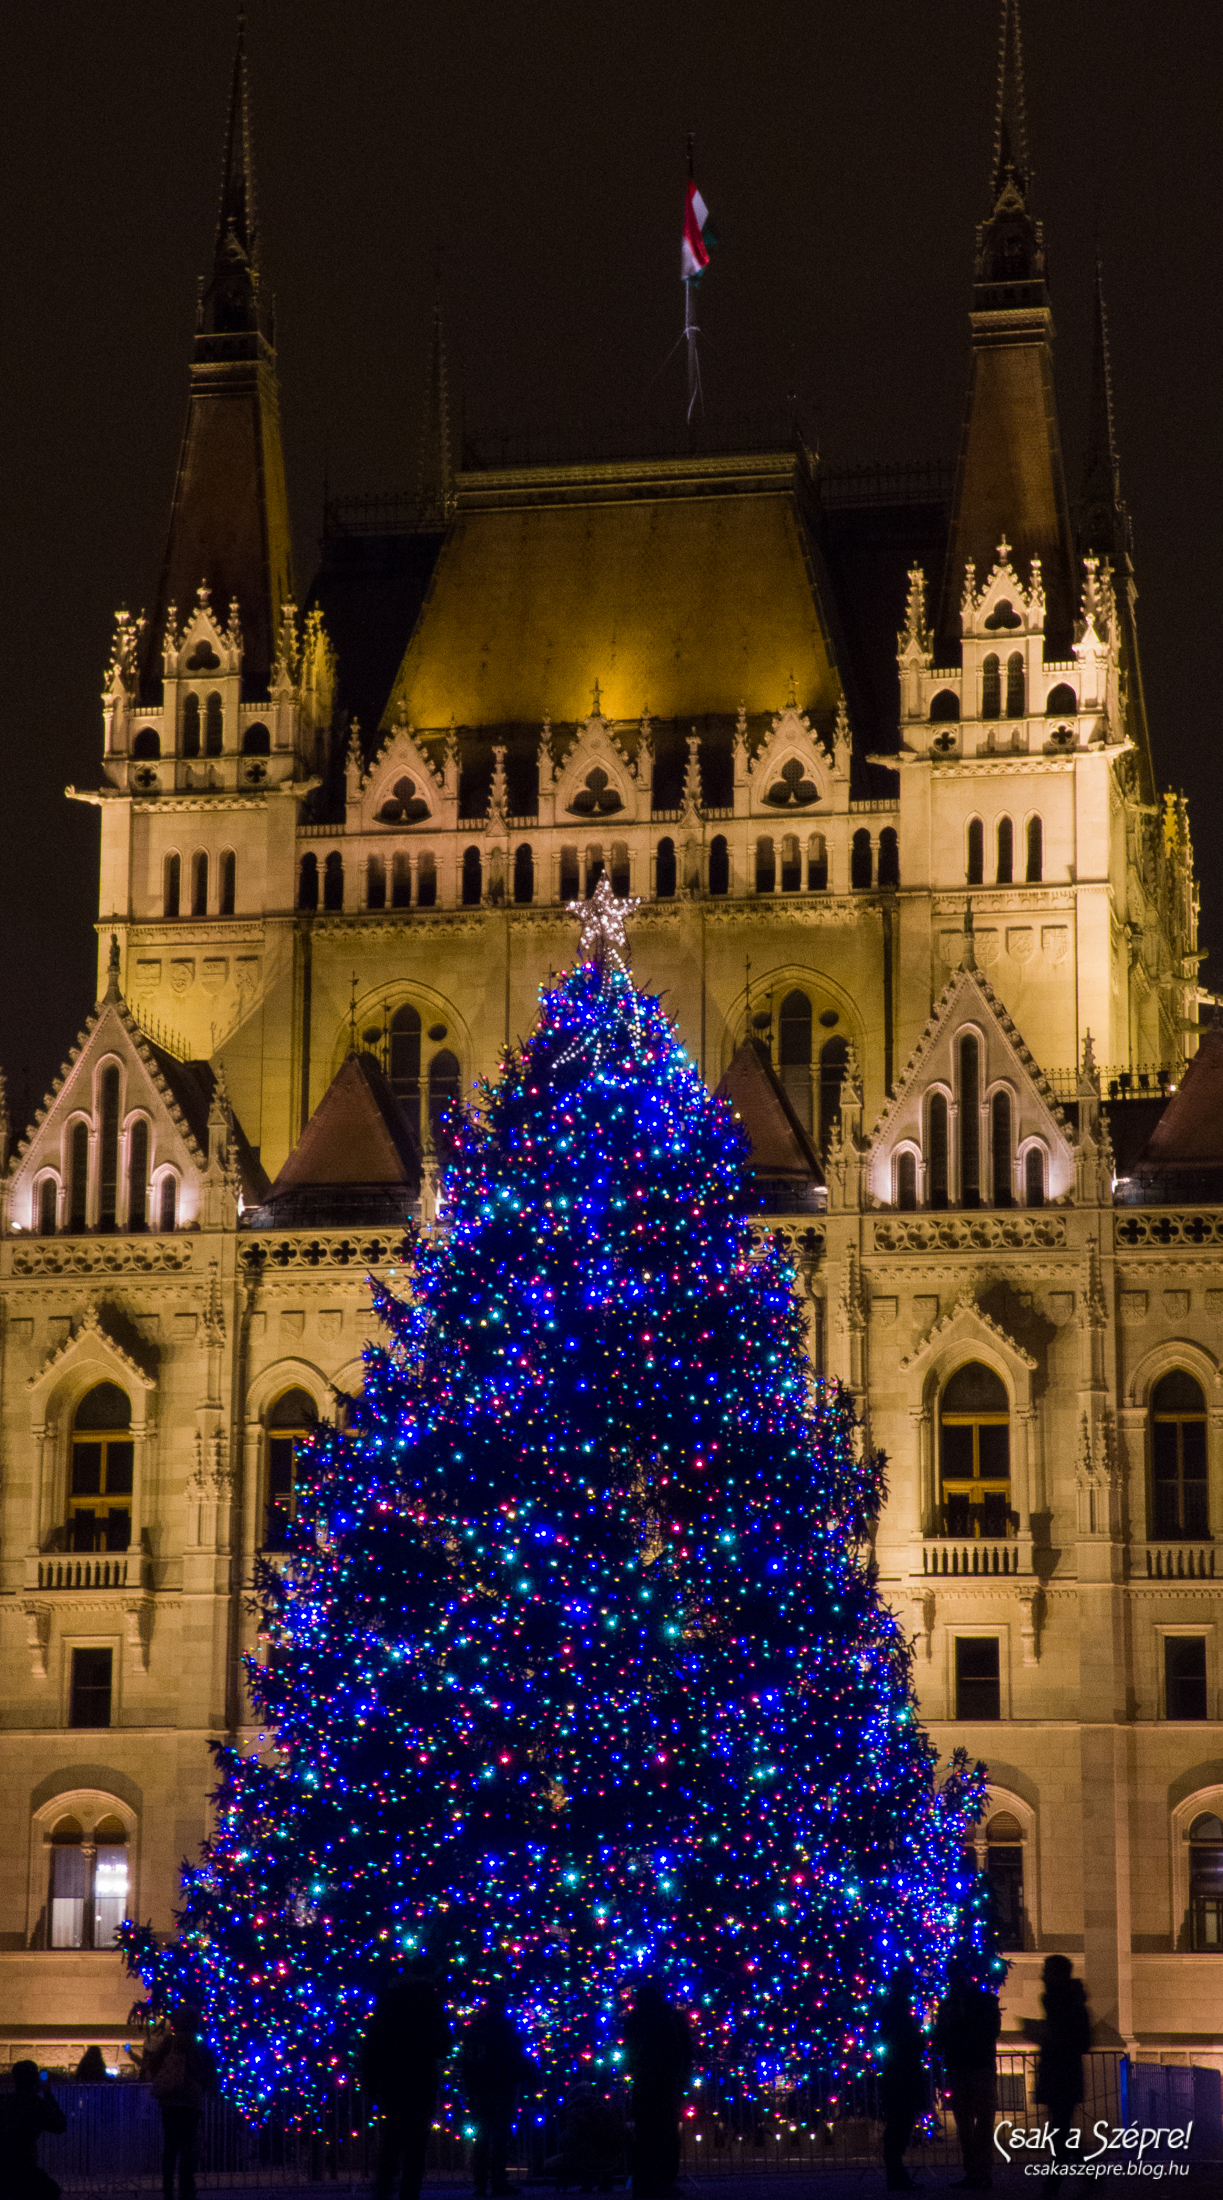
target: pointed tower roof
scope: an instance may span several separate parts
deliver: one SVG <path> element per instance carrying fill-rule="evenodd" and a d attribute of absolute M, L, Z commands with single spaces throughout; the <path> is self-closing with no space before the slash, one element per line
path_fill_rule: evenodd
<path fill-rule="evenodd" d="M 803 1128 L 774 1069 L 766 1046 L 749 1038 L 739 1046 L 717 1088 L 718 1095 L 732 1104 L 751 1145 L 751 1168 L 758 1190 L 765 1194 L 765 1204 L 774 1208 L 787 1203 L 786 1194 L 797 1209 L 810 1205 L 812 1188 L 824 1186 L 823 1173 L 811 1139 Z"/>
<path fill-rule="evenodd" d="M 416 513 L 418 526 L 445 528 L 452 516 L 454 487 L 453 449 L 448 376 L 440 287 L 435 301 L 426 392 L 422 419 L 417 484 Z"/>
<path fill-rule="evenodd" d="M 421 1162 L 408 1122 L 382 1069 L 371 1054 L 350 1051 L 276 1178 L 260 1218 L 265 1226 L 406 1220 L 419 1193 Z"/>
<path fill-rule="evenodd" d="M 937 625 L 938 662 L 958 662 L 961 600 L 966 562 L 987 573 L 993 566 L 998 541 L 1008 538 L 1016 570 L 1025 578 L 1030 559 L 1040 558 L 1047 602 L 1046 653 L 1050 658 L 1069 654 L 1076 604 L 1072 540 L 1053 379 L 1053 328 L 1047 288 L 1042 226 L 1030 212 L 1031 187 L 1018 0 L 1001 0 L 1000 47 L 991 175 L 991 213 L 977 229 L 970 378 L 955 490 L 949 548 Z"/>
<path fill-rule="evenodd" d="M 239 27 L 226 124 L 218 221 L 211 268 L 201 283 L 187 410 L 155 616 L 148 629 L 145 683 L 156 679 L 169 607 L 192 605 L 201 582 L 207 584 L 222 618 L 236 598 L 244 642 L 243 685 L 252 696 L 267 692 L 282 608 L 293 596 L 290 527 L 281 439 L 272 312 L 261 282 L 243 13 Z"/>
<path fill-rule="evenodd" d="M 1092 367 L 1087 439 L 1079 519 L 1079 546 L 1083 553 L 1093 552 L 1118 566 L 1128 554 L 1128 526 L 1120 486 L 1107 315 L 1101 257 L 1097 249 L 1093 297 Z"/>

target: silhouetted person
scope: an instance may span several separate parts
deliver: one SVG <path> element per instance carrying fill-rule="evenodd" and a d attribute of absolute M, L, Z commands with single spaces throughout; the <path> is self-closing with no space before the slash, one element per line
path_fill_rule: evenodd
<path fill-rule="evenodd" d="M 624 2173 L 627 2134 L 621 2103 L 601 2097 L 591 2082 L 584 2080 L 574 2083 L 566 2097 L 560 2132 L 560 2153 L 544 2162 L 545 2174 L 554 2178 L 559 2186 L 577 2185 L 581 2190 L 607 2192 Z"/>
<path fill-rule="evenodd" d="M 923 2035 L 911 2008 L 915 1976 L 912 1965 L 902 1961 L 894 1974 L 886 1995 L 878 2027 L 878 2036 L 884 2048 L 879 2094 L 884 2121 L 883 2154 L 887 2190 L 909 2190 L 914 2186 L 903 2160 L 914 2127 L 928 2105 Z"/>
<path fill-rule="evenodd" d="M 1048 2120 L 1056 2129 L 1055 2145 L 1060 2159 L 1066 2154 L 1068 2132 L 1073 2124 L 1075 2111 L 1084 2098 L 1082 2057 L 1090 2049 L 1091 2025 L 1085 1990 L 1082 1982 L 1074 1977 L 1070 1959 L 1063 1955 L 1048 1955 L 1043 1968 L 1044 2028 L 1037 2069 L 1035 2098 L 1048 2109 Z"/>
<path fill-rule="evenodd" d="M 430 2128 L 436 2103 L 440 2062 L 450 2046 L 450 2033 L 441 1996 L 432 1979 L 432 1966 L 427 1957 L 416 1957 L 407 1976 L 395 1980 L 379 1995 L 364 2044 L 361 2070 L 366 2091 L 384 2118 L 375 2188 L 376 2200 L 388 2200 L 400 2164 L 400 2200 L 419 2200 Z"/>
<path fill-rule="evenodd" d="M 967 2189 L 984 2190 L 992 2185 L 993 2135 L 997 2094 L 996 2071 L 996 2043 L 1000 2028 L 998 1995 L 973 1980 L 963 1958 L 951 1963 L 947 1993 L 941 2002 L 932 2039 L 950 2092 L 965 2173 L 962 2183 Z"/>
<path fill-rule="evenodd" d="M 199 2127 L 205 2096 L 216 2087 L 216 2064 L 209 2048 L 198 2038 L 202 2022 L 199 2010 L 184 2005 L 172 2013 L 169 2029 L 150 2046 L 142 2065 L 158 2105 L 163 2127 L 162 2179 L 164 2200 L 173 2200 L 176 2162 L 181 2200 L 194 2200 Z"/>
<path fill-rule="evenodd" d="M 531 2064 L 501 1994 L 491 1994 L 464 2032 L 458 2053 L 461 2086 L 476 2132 L 473 2153 L 474 2190 L 477 2195 L 509 2193 L 507 2158 L 519 2087 Z"/>
<path fill-rule="evenodd" d="M 60 2134 L 67 2128 L 65 2118 L 33 2060 L 22 2060 L 12 2066 L 12 2094 L 0 2100 L 0 2191 L 10 2200 L 58 2200 L 61 2189 L 57 2181 L 37 2164 L 37 2142 L 42 2133 Z"/>
<path fill-rule="evenodd" d="M 106 2081 L 109 2075 L 101 2049 L 97 2044 L 91 2044 L 85 2050 L 76 2068 L 75 2075 L 78 2082 L 99 2082 Z"/>
<path fill-rule="evenodd" d="M 673 2190 L 678 2174 L 680 2154 L 679 2126 L 683 2097 L 693 2066 L 692 2034 L 684 2016 L 667 1998 L 656 1981 L 646 1979 L 636 1989 L 633 2008 L 623 2024 L 626 2061 L 632 2084 L 633 2139 L 631 2153 L 632 2184 L 635 2200 L 658 2200 Z"/>

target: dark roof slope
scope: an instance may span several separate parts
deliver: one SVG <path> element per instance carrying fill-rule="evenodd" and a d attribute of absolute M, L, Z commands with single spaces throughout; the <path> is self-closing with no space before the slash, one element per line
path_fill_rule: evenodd
<path fill-rule="evenodd" d="M 825 1184 L 817 1153 L 775 1071 L 767 1047 L 749 1038 L 739 1046 L 716 1091 L 732 1105 L 750 1143 L 752 1175 L 766 1205 L 775 1207 L 790 1204 L 800 1209 L 814 1204 L 814 1194 Z"/>
<path fill-rule="evenodd" d="M 1223 1028 L 1213 1023 L 1203 1033 L 1197 1053 L 1188 1063 L 1181 1079 L 1153 1131 L 1142 1161 L 1159 1168 L 1181 1165 L 1223 1164 Z"/>

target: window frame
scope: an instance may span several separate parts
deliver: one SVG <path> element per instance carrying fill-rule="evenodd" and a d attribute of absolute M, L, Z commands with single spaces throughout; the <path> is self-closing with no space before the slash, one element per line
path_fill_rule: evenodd
<path fill-rule="evenodd" d="M 265 1554 L 286 1551 L 287 1544 L 283 1536 L 274 1540 L 272 1534 L 273 1507 L 280 1505 L 272 1486 L 273 1462 L 272 1445 L 285 1440 L 295 1446 L 299 1439 L 309 1436 L 321 1417 L 319 1403 L 298 1369 L 289 1370 L 292 1379 L 282 1382 L 266 1400 L 260 1416 L 262 1428 L 262 1471 L 260 1480 L 262 1499 L 260 1511 L 258 1549 Z M 274 1425 L 272 1418 L 279 1404 L 296 1392 L 313 1401 L 314 1423 Z M 285 1514 L 285 1526 L 291 1525 L 296 1516 L 296 1451 L 294 1447 L 290 1460 L 289 1504 Z"/>
<path fill-rule="evenodd" d="M 1197 1728 L 1213 1723 L 1218 1713 L 1216 1622 L 1204 1619 L 1182 1622 L 1155 1622 L 1154 1627 L 1156 1654 L 1157 1716 L 1160 1724 Z M 1205 1717 L 1187 1719 L 1169 1716 L 1167 1700 L 1166 1645 L 1170 1639 L 1205 1640 Z"/>
<path fill-rule="evenodd" d="M 948 1648 L 947 1693 L 950 1721 L 958 1725 L 979 1723 L 993 1725 L 1010 1720 L 1010 1685 L 1009 1626 L 1006 1621 L 962 1623 L 957 1619 L 948 1622 L 946 1631 Z M 961 1640 L 994 1640 L 998 1646 L 999 1707 L 997 1718 L 960 1716 L 958 1705 L 956 1643 Z"/>
<path fill-rule="evenodd" d="M 1210 1466 L 1210 1414 L 1204 1385 L 1194 1370 L 1175 1361 L 1154 1377 L 1149 1386 L 1146 1409 L 1147 1489 L 1147 1541 L 1154 1543 L 1187 1543 L 1211 1541 Z M 1176 1492 L 1179 1527 L 1163 1531 L 1156 1524 L 1157 1492 L 1155 1429 L 1157 1425 L 1177 1427 L 1177 1473 L 1173 1486 Z M 1194 1486 L 1202 1490 L 1205 1508 L 1205 1522 L 1200 1530 L 1185 1527 L 1184 1424 L 1203 1427 L 1204 1475 L 1193 1478 Z M 1202 1399 L 1202 1412 L 1160 1411 L 1154 1403 L 1156 1392 L 1168 1376 L 1177 1373 L 1183 1374 L 1194 1383 Z"/>
<path fill-rule="evenodd" d="M 64 1549 L 82 1556 L 125 1556 L 133 1546 L 137 1451 L 135 1403 L 130 1391 L 108 1374 L 89 1384 L 74 1402 L 67 1428 L 67 1470 L 63 1512 Z M 126 1507 L 128 1534 L 125 1544 L 94 1543 L 87 1547 L 74 1541 L 73 1521 L 88 1514 L 100 1520 L 102 1500 L 126 1496 Z M 110 1384 L 126 1398 L 129 1416 L 125 1428 L 86 1430 L 77 1433 L 77 1416 L 87 1400 L 103 1383 Z M 101 1451 L 98 1492 L 79 1492 L 75 1490 L 77 1447 L 97 1445 Z M 105 1486 L 109 1451 L 113 1447 L 129 1451 L 127 1490 L 107 1491 Z M 105 1516 L 108 1520 L 115 1506 L 109 1504 Z"/>
<path fill-rule="evenodd" d="M 1192 1874 L 1190 1828 L 1197 1818 L 1209 1812 L 1223 1820 L 1223 1784 L 1216 1784 L 1191 1792 L 1172 1808 L 1169 1821 L 1172 1909 L 1172 1945 L 1179 1954 L 1223 1956 L 1223 1943 L 1217 1948 L 1202 1948 L 1194 1945 L 1194 1922 L 1192 1912 Z"/>
<path fill-rule="evenodd" d="M 98 1956 L 114 1961 L 116 1950 L 113 1943 L 100 1948 L 51 1948 L 51 1876 L 54 1827 L 68 1816 L 82 1824 L 83 1845 L 90 1844 L 95 1827 L 108 1818 L 117 1819 L 125 1828 L 128 1874 L 125 1917 L 131 1920 L 139 1915 L 141 1823 L 138 1811 L 123 1797 L 102 1789 L 70 1788 L 42 1801 L 31 1813 L 25 1940 L 26 1949 L 57 1955 Z M 112 1664 L 112 1724 L 115 1668 Z"/>
<path fill-rule="evenodd" d="M 1014 1505 L 1014 1400 L 1002 1375 L 988 1363 L 977 1357 L 961 1360 L 942 1374 L 935 1401 L 935 1431 L 937 1486 L 937 1514 L 942 1523 L 941 1533 L 952 1539 L 986 1544 L 1004 1542 L 1010 1538 Z M 981 1366 L 997 1380 L 1007 1394 L 1007 1412 L 944 1412 L 943 1400 L 954 1378 L 970 1366 Z M 945 1427 L 971 1427 L 973 1475 L 948 1475 L 944 1466 L 943 1431 Z M 1007 1477 L 981 1474 L 980 1429 L 1001 1426 L 1007 1428 Z M 1004 1495 L 1007 1520 L 1001 1535 L 984 1533 L 980 1524 L 985 1513 L 984 1498 Z M 948 1497 L 967 1497 L 970 1521 L 966 1529 L 952 1529 L 948 1524 Z M 948 1479 L 956 1486 L 948 1491 Z"/>

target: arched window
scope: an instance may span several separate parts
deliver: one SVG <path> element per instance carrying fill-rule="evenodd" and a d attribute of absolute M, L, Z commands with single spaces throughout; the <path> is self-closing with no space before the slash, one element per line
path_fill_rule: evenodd
<path fill-rule="evenodd" d="M 68 1228 L 70 1232 L 82 1232 L 87 1226 L 89 1131 L 86 1121 L 79 1120 L 73 1123 L 70 1140 L 69 1207 Z"/>
<path fill-rule="evenodd" d="M 812 1011 L 810 999 L 802 990 L 794 989 L 785 996 L 780 1007 L 778 1052 L 781 1080 L 799 1121 L 809 1132 L 812 1127 Z"/>
<path fill-rule="evenodd" d="M 430 1132 L 435 1148 L 438 1144 L 443 1118 L 447 1111 L 457 1106 L 460 1095 L 460 1072 L 457 1057 L 448 1049 L 442 1049 L 432 1057 L 428 1071 L 428 1108 Z"/>
<path fill-rule="evenodd" d="M 587 898 L 591 896 L 600 876 L 604 873 L 605 867 L 602 848 L 600 844 L 588 844 L 585 853 L 585 894 Z"/>
<path fill-rule="evenodd" d="M 43 1179 L 39 1187 L 38 1198 L 39 1233 L 44 1236 L 55 1235 L 57 1223 L 58 1187 L 55 1177 L 48 1176 Z"/>
<path fill-rule="evenodd" d="M 408 1003 L 395 1011 L 390 1024 L 389 1068 L 391 1086 L 418 1140 L 420 1128 L 421 1021 L 417 1010 Z"/>
<path fill-rule="evenodd" d="M 820 1052 L 819 1117 L 819 1144 L 821 1153 L 826 1154 L 835 1126 L 840 1122 L 842 1089 L 848 1060 L 848 1041 L 838 1035 L 824 1042 Z"/>
<path fill-rule="evenodd" d="M 1006 716 L 1019 717 L 1026 714 L 1026 688 L 1024 656 L 1017 650 L 1008 656 L 1006 686 Z"/>
<path fill-rule="evenodd" d="M 1012 820 L 1008 817 L 1001 817 L 997 826 L 997 851 L 996 880 L 998 884 L 1011 884 L 1013 880 L 1014 837 Z"/>
<path fill-rule="evenodd" d="M 146 1229 L 148 1209 L 149 1135 L 149 1126 L 146 1118 L 140 1117 L 131 1125 L 128 1146 L 128 1179 L 127 1228 L 133 1232 Z"/>
<path fill-rule="evenodd" d="M 160 758 L 160 736 L 156 727 L 146 726 L 139 729 L 134 738 L 132 749 L 133 757 L 139 760 L 155 760 Z"/>
<path fill-rule="evenodd" d="M 515 852 L 513 880 L 513 897 L 516 904 L 530 904 L 534 897 L 534 865 L 533 852 L 530 844 L 522 843 Z"/>
<path fill-rule="evenodd" d="M 614 843 L 611 848 L 610 861 L 610 882 L 614 893 L 621 898 L 627 898 L 630 890 L 630 861 L 627 843 Z"/>
<path fill-rule="evenodd" d="M 960 1204 L 966 1208 L 980 1205 L 980 1050 L 975 1034 L 964 1033 L 958 1045 L 960 1160 Z"/>
<path fill-rule="evenodd" d="M 243 753 L 248 756 L 260 756 L 265 757 L 270 754 L 270 739 L 268 727 L 260 722 L 246 727 L 243 738 Z"/>
<path fill-rule="evenodd" d="M 1001 1537 L 1007 1534 L 1010 1494 L 1009 1403 L 1001 1377 L 980 1362 L 971 1362 L 957 1369 L 945 1386 L 940 1403 L 940 1464 L 944 1532 L 953 1536 Z"/>
<path fill-rule="evenodd" d="M 184 701 L 182 719 L 182 753 L 185 758 L 198 758 L 201 748 L 201 719 L 199 697 L 193 692 L 187 695 Z"/>
<path fill-rule="evenodd" d="M 1027 883 L 1040 883 L 1043 877 L 1043 826 L 1040 816 L 1034 816 L 1028 820 L 1026 838 L 1027 846 L 1026 879 Z"/>
<path fill-rule="evenodd" d="M 235 907 L 236 879 L 236 857 L 233 850 L 222 851 L 220 858 L 218 912 L 224 916 L 233 916 Z"/>
<path fill-rule="evenodd" d="M 191 914 L 196 917 L 206 916 L 208 911 L 208 878 L 209 866 L 207 853 L 198 850 L 192 857 L 191 875 L 192 885 L 192 901 Z"/>
<path fill-rule="evenodd" d="M 850 888 L 857 890 L 868 890 L 872 884 L 872 854 L 870 834 L 866 828 L 860 828 L 852 835 Z"/>
<path fill-rule="evenodd" d="M 931 700 L 929 716 L 931 722 L 958 722 L 960 715 L 960 699 L 954 690 L 945 688 L 936 692 Z"/>
<path fill-rule="evenodd" d="M 1205 1398 L 1199 1383 L 1186 1371 L 1178 1368 L 1161 1378 L 1151 1393 L 1152 1535 L 1171 1539 L 1205 1537 L 1208 1533 L 1207 1432 Z"/>
<path fill-rule="evenodd" d="M 479 904 L 482 896 L 482 866 L 480 850 L 475 846 L 470 846 L 463 852 L 462 865 L 461 897 L 463 906 L 475 906 Z"/>
<path fill-rule="evenodd" d="M 221 696 L 215 691 L 208 695 L 205 706 L 205 753 L 211 757 L 221 756 L 223 743 L 223 717 Z"/>
<path fill-rule="evenodd" d="M 828 882 L 828 864 L 825 836 L 817 833 L 809 836 L 807 860 L 807 885 L 809 891 L 826 891 Z"/>
<path fill-rule="evenodd" d="M 1025 1204 L 1029 1207 L 1040 1207 L 1044 1205 L 1046 1196 L 1044 1150 L 1037 1144 L 1028 1147 L 1024 1157 L 1024 1168 Z"/>
<path fill-rule="evenodd" d="M 984 844 L 983 825 L 980 818 L 972 818 L 968 824 L 966 838 L 966 877 L 968 885 L 980 885 L 983 881 L 984 859 Z"/>
<path fill-rule="evenodd" d="M 708 878 L 710 896 L 726 896 L 730 891 L 730 856 L 726 836 L 718 834 L 710 842 Z"/>
<path fill-rule="evenodd" d="M 579 898 L 580 888 L 579 860 L 577 848 L 569 843 L 561 846 L 559 864 L 559 898 L 563 904 Z M 663 848 L 672 846 L 668 841 L 659 845 L 659 864 L 661 877 L 662 853 Z M 669 892 L 674 892 L 674 859 L 672 850 L 672 884 Z M 658 892 L 664 891 L 660 884 Z"/>
<path fill-rule="evenodd" d="M 323 907 L 329 911 L 342 911 L 344 904 L 344 884 L 343 859 L 340 851 L 333 851 L 326 856 L 323 877 Z"/>
<path fill-rule="evenodd" d="M 113 1230 L 116 1222 L 119 1172 L 120 1074 L 118 1064 L 111 1062 L 104 1065 L 99 1082 L 99 1172 L 98 1227 L 103 1230 Z"/>
<path fill-rule="evenodd" d="M 927 1141 L 926 1164 L 927 1202 L 931 1208 L 947 1208 L 949 1193 L 949 1159 L 948 1106 L 946 1096 L 939 1091 L 930 1096 L 927 1109 Z"/>
<path fill-rule="evenodd" d="M 94 1386 L 80 1402 L 73 1421 L 68 1530 L 69 1547 L 76 1552 L 125 1551 L 130 1543 L 134 1456 L 129 1399 L 116 1384 L 107 1381 Z"/>
<path fill-rule="evenodd" d="M 995 1207 L 1008 1207 L 1014 1204 L 1012 1114 L 1010 1094 L 1004 1090 L 998 1090 L 992 1097 L 990 1106 L 991 1124 L 991 1166 L 992 1202 Z"/>
<path fill-rule="evenodd" d="M 406 853 L 400 852 L 392 856 L 391 889 L 391 906 L 397 908 L 406 908 L 410 906 L 411 898 L 411 876 L 410 859 Z"/>
<path fill-rule="evenodd" d="M 758 894 L 772 894 L 776 888 L 776 858 L 773 838 L 770 834 L 757 837 L 755 855 L 755 889 Z"/>
<path fill-rule="evenodd" d="M 382 856 L 371 854 L 367 859 L 366 893 L 367 907 L 372 910 L 385 908 L 387 886 L 385 860 Z"/>
<path fill-rule="evenodd" d="M 159 1199 L 159 1230 L 163 1232 L 173 1231 L 177 1224 L 177 1209 L 178 1181 L 174 1172 L 168 1172 L 161 1180 Z"/>
<path fill-rule="evenodd" d="M 417 905 L 422 908 L 435 906 L 437 894 L 436 867 L 435 856 L 427 851 L 420 854 L 417 859 Z"/>
<path fill-rule="evenodd" d="M 286 1548 L 288 1528 L 296 1513 L 298 1448 L 309 1436 L 317 1417 L 313 1400 L 303 1389 L 293 1388 L 284 1393 L 275 1403 L 268 1416 L 267 1506 L 265 1548 L 273 1550 Z"/>
<path fill-rule="evenodd" d="M 1009 1950 L 1021 1950 L 1024 1944 L 1023 1833 L 1018 1820 L 1009 1812 L 997 1812 L 989 1819 L 986 1830 L 986 1866 L 993 1894 L 999 1947 Z"/>
<path fill-rule="evenodd" d="M 903 1211 L 915 1210 L 917 1205 L 917 1171 L 916 1158 L 911 1150 L 904 1150 L 897 1156 L 895 1182 L 897 1208 Z"/>
<path fill-rule="evenodd" d="M 981 714 L 983 719 L 997 719 L 1001 713 L 1001 690 L 1000 665 L 998 655 L 991 652 L 984 659 L 982 670 L 982 705 Z"/>
<path fill-rule="evenodd" d="M 49 1944 L 52 1948 L 95 1949 L 114 1947 L 118 1928 L 127 1914 L 128 1888 L 127 1829 L 117 1816 L 106 1815 L 87 1833 L 76 1816 L 63 1816 L 54 1826 L 50 1835 Z"/>
<path fill-rule="evenodd" d="M 880 888 L 898 889 L 900 882 L 898 835 L 894 827 L 884 827 L 880 833 L 878 856 L 878 884 Z"/>
<path fill-rule="evenodd" d="M 783 892 L 794 892 L 800 890 L 802 885 L 802 865 L 800 843 L 797 835 L 784 835 L 781 844 L 781 888 Z"/>
<path fill-rule="evenodd" d="M 298 909 L 305 912 L 317 911 L 319 900 L 319 876 L 317 855 L 311 852 L 302 856 L 299 869 Z"/>
<path fill-rule="evenodd" d="M 163 913 L 166 918 L 177 918 L 180 913 L 181 889 L 181 860 L 178 854 L 172 852 L 165 857 L 163 872 Z"/>
<path fill-rule="evenodd" d="M 1223 1953 L 1223 1822 L 1217 1813 L 1205 1812 L 1195 1817 L 1189 1828 L 1190 1908 L 1190 1937 L 1192 1949 L 1197 1952 Z"/>
<path fill-rule="evenodd" d="M 1077 714 L 1077 698 L 1074 688 L 1067 683 L 1059 683 L 1050 691 L 1046 701 L 1046 714 L 1050 716 L 1060 716 Z"/>

